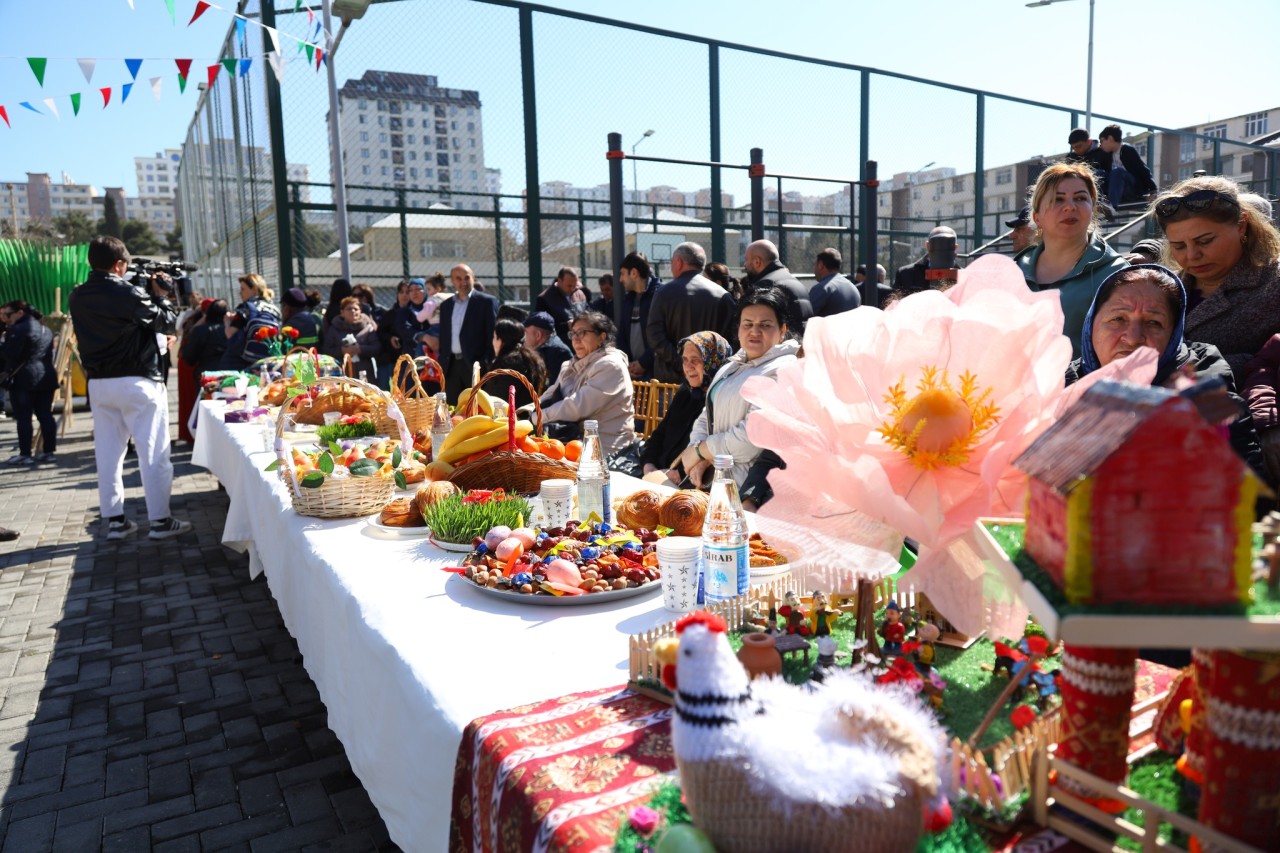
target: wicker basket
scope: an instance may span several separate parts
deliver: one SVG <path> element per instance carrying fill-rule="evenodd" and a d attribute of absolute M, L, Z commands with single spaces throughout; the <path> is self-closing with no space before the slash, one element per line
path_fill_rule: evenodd
<path fill-rule="evenodd" d="M 543 454 L 508 450 L 494 451 L 475 462 L 458 466 L 448 479 L 463 490 L 504 488 L 507 492 L 533 494 L 540 490 L 542 481 L 546 479 L 576 479 L 576 466 L 564 460 L 555 460 Z M 538 396 L 526 377 L 516 371 L 498 368 L 486 374 L 473 387 L 481 388 L 489 380 L 503 376 L 515 379 L 526 386 L 533 398 L 536 413 L 535 434 L 541 434 L 543 422 L 542 408 Z M 479 413 L 478 394 L 472 394 L 462 414 L 466 417 Z M 508 417 L 515 417 L 512 411 Z"/>
<path fill-rule="evenodd" d="M 435 400 L 423 387 L 419 378 L 417 361 L 409 354 L 400 355 L 393 368 L 390 381 L 391 396 L 397 403 L 410 432 L 430 431 L 434 412 Z M 379 434 L 389 434 L 396 428 L 394 422 L 388 415 L 385 403 L 381 402 L 374 405 L 373 421 Z M 406 368 L 412 384 L 405 390 L 401 390 Z M 429 357 L 423 355 L 422 360 L 431 363 L 440 371 L 440 365 Z"/>
<path fill-rule="evenodd" d="M 392 476 L 380 474 L 364 477 L 344 477 L 326 476 L 323 484 L 316 488 L 302 487 L 283 438 L 283 429 L 291 410 L 300 406 L 299 396 L 287 401 L 282 409 L 276 427 L 276 449 L 280 474 L 288 486 L 294 510 L 300 515 L 321 518 L 350 518 L 367 516 L 379 512 L 392 499 L 395 481 Z M 359 387 L 378 395 L 384 394 L 372 385 L 346 377 L 335 377 L 329 381 Z M 403 417 L 396 424 L 402 437 L 405 433 Z M 399 417 L 398 411 L 393 405 L 392 414 Z"/>

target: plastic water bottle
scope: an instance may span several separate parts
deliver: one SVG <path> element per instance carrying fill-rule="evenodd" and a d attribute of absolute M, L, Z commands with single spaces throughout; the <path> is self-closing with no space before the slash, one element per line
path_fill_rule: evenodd
<path fill-rule="evenodd" d="M 703 569 L 706 601 L 710 603 L 729 599 L 747 593 L 750 577 L 748 542 L 749 535 L 745 515 L 732 474 L 733 460 L 732 455 L 717 455 L 714 459 L 715 472 L 703 529 Z"/>
<path fill-rule="evenodd" d="M 584 522 L 588 521 L 594 513 L 601 522 L 612 522 L 612 512 L 609 473 L 607 469 L 602 445 L 598 432 L 598 420 L 585 420 L 583 445 L 579 461 L 576 481 L 579 513 L 579 519 Z"/>
<path fill-rule="evenodd" d="M 445 392 L 440 392 L 435 395 L 435 409 L 432 416 L 431 433 L 431 442 L 432 458 L 435 459 L 453 427 L 452 418 L 447 401 L 447 396 Z"/>

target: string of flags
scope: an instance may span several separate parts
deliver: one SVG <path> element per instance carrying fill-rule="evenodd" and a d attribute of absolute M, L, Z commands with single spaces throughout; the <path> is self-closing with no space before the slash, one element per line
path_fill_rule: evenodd
<path fill-rule="evenodd" d="M 270 40 L 273 50 L 257 56 L 221 58 L 205 67 L 206 85 L 211 88 L 219 75 L 224 69 L 230 79 L 241 78 L 248 74 L 255 59 L 265 59 L 279 82 L 283 82 L 287 62 L 280 52 L 280 35 L 295 42 L 299 53 L 305 53 L 308 65 L 318 72 L 325 59 L 325 51 L 319 40 L 324 33 L 322 24 L 310 7 L 304 7 L 308 17 L 308 38 L 299 38 L 205 0 L 198 0 L 186 26 L 191 26 L 211 8 L 232 15 L 241 54 L 245 53 L 247 44 L 247 24 L 252 23 L 261 28 Z M 120 90 L 119 105 L 127 101 L 144 62 L 143 58 L 123 58 L 131 80 L 118 86 L 96 87 L 102 99 L 103 110 L 109 105 L 116 87 Z M 179 93 L 184 95 L 194 58 L 177 58 L 172 60 L 177 68 Z M 31 71 L 40 87 L 43 88 L 49 57 L 25 57 Z M 99 63 L 103 58 L 79 58 L 75 60 L 87 84 L 91 84 Z M 155 99 L 161 100 L 164 76 L 152 76 L 148 81 Z M 66 96 L 71 105 L 73 116 L 78 116 L 82 102 L 82 92 L 74 92 Z M 59 121 L 58 99 L 51 97 L 39 101 Z M 41 116 L 46 114 L 29 101 L 20 101 L 18 106 Z M 12 127 L 6 106 L 0 103 L 0 118 L 7 127 Z M 172 21 L 176 24 L 175 0 L 164 0 Z M 295 0 L 295 12 L 304 11 L 302 0 Z M 134 0 L 128 0 L 130 8 L 134 9 Z"/>

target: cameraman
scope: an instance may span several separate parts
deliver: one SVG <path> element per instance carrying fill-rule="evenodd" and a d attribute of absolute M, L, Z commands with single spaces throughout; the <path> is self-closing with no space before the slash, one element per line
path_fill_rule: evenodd
<path fill-rule="evenodd" d="M 168 539 L 191 529 L 191 524 L 168 515 L 172 480 L 167 395 L 162 377 L 160 340 L 172 333 L 176 315 L 164 277 L 153 277 L 147 290 L 139 280 L 125 281 L 131 259 L 125 245 L 117 238 L 100 236 L 92 239 L 88 248 L 89 278 L 71 292 L 69 303 L 81 361 L 87 376 L 94 420 L 95 451 L 101 514 L 107 524 L 107 539 L 120 540 L 137 530 L 137 525 L 124 515 L 123 463 L 128 439 L 134 439 L 146 501 L 152 539 Z"/>

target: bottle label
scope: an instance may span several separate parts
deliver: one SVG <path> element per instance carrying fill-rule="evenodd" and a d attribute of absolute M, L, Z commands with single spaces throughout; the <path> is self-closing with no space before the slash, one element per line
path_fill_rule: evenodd
<path fill-rule="evenodd" d="M 705 594 L 708 601 L 724 600 L 746 592 L 749 584 L 749 565 L 747 561 L 747 549 L 745 543 L 740 545 L 703 544 L 703 560 L 705 579 Z"/>
<path fill-rule="evenodd" d="M 608 523 L 612 524 L 613 520 L 612 504 L 611 499 L 611 483 L 606 471 L 604 481 L 602 487 L 602 502 L 601 513 L 602 521 Z"/>

